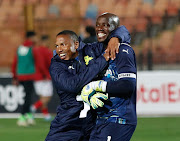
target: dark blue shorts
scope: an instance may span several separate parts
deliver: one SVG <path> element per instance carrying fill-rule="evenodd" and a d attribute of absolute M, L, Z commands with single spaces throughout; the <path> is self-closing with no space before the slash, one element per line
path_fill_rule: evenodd
<path fill-rule="evenodd" d="M 129 141 L 131 138 L 135 130 L 136 126 L 136 125 L 121 124 L 117 123 L 107 122 L 108 123 L 97 124 L 93 129 L 91 133 L 91 136 L 89 141 Z"/>
<path fill-rule="evenodd" d="M 55 136 L 53 135 L 54 136 L 50 136 L 48 135 L 45 140 L 46 141 L 80 141 L 81 135 L 81 133 L 79 132 L 74 133 L 76 132 L 72 133 L 73 132 L 67 132 L 63 134 L 63 133 L 58 134 L 58 132 Z"/>

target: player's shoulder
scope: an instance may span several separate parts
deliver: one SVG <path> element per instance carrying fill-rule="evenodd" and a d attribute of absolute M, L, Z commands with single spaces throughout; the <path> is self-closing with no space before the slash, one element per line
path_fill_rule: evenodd
<path fill-rule="evenodd" d="M 49 67 L 53 68 L 51 67 L 56 68 L 57 68 L 61 69 L 62 67 L 66 65 L 66 64 L 62 62 L 62 60 L 58 57 L 60 56 L 56 55 L 52 57 L 51 60 L 51 66 Z"/>
<path fill-rule="evenodd" d="M 123 52 L 129 54 L 130 53 L 134 53 L 134 51 L 130 44 L 126 43 L 121 43 L 119 49 L 120 52 Z"/>
<path fill-rule="evenodd" d="M 92 57 L 96 57 L 102 54 L 103 50 L 103 44 L 101 43 L 96 42 L 92 43 L 88 43 L 84 51 L 85 51 L 85 54 L 91 56 Z"/>
<path fill-rule="evenodd" d="M 93 43 L 87 43 L 84 48 L 86 50 L 91 50 L 89 49 L 93 50 L 96 50 L 103 45 L 102 44 L 102 43 L 95 42 Z"/>
<path fill-rule="evenodd" d="M 132 48 L 130 44 L 126 43 L 120 43 L 120 47 L 123 48 Z"/>

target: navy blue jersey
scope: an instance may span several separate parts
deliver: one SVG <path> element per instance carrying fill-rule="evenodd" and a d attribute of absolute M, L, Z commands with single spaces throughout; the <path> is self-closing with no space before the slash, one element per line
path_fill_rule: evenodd
<path fill-rule="evenodd" d="M 55 53 L 51 61 L 50 72 L 53 82 L 55 86 L 60 99 L 60 104 L 57 109 L 57 115 L 51 123 L 50 131 L 45 141 L 52 140 L 61 141 L 61 140 L 65 141 L 69 139 L 77 141 L 81 135 L 85 136 L 89 134 L 89 132 L 93 126 L 94 117 L 95 113 L 89 112 L 85 120 L 80 118 L 81 112 L 83 110 L 84 106 L 83 102 L 77 100 L 77 96 L 83 87 L 83 86 L 87 84 L 97 77 L 99 72 L 102 72 L 108 64 L 105 59 L 102 55 L 104 51 L 104 48 L 102 43 L 85 44 L 80 41 L 80 45 L 78 49 L 79 54 L 78 59 L 70 60 L 61 60 L 57 54 Z M 125 30 L 122 26 L 115 31 L 111 34 L 110 38 L 113 37 L 118 37 L 121 41 L 126 40 L 130 42 L 129 33 L 125 31 Z M 91 56 L 85 55 L 89 53 L 91 54 Z M 82 133 L 82 128 L 84 129 Z"/>
<path fill-rule="evenodd" d="M 135 125 L 137 124 L 136 107 L 136 71 L 137 73 L 135 54 L 133 50 L 129 45 L 130 39 L 130 35 L 129 38 L 123 38 L 122 42 L 119 49 L 119 53 L 117 55 L 115 60 L 114 61 L 110 60 L 109 63 L 108 67 L 105 69 L 99 74 L 97 79 L 102 79 L 108 82 L 107 84 L 107 88 L 106 90 L 109 96 L 112 103 L 112 105 L 105 105 L 106 109 L 106 110 L 103 110 L 103 108 L 98 111 L 98 115 L 99 119 L 101 118 L 106 119 L 112 117 L 114 117 L 110 121 L 114 122 L 114 119 L 118 119 L 120 124 L 130 124 Z M 105 49 L 101 45 L 101 48 L 97 48 L 85 49 L 86 51 L 86 56 L 93 58 L 93 59 L 87 63 L 91 65 L 91 61 L 96 58 L 103 53 Z M 126 31 L 125 27 L 120 27 L 123 28 L 125 32 Z M 107 113 L 107 108 L 109 112 Z"/>
<path fill-rule="evenodd" d="M 122 124 L 131 124 L 136 125 L 137 123 L 136 108 L 136 71 L 137 73 L 136 67 L 136 63 L 135 54 L 133 50 L 129 45 L 125 43 L 121 43 L 120 48 L 115 60 L 113 61 L 109 61 L 109 66 L 105 73 L 103 78 L 102 79 L 108 82 L 106 91 L 108 94 L 112 103 L 112 105 L 111 106 L 107 105 L 104 106 L 110 111 L 108 113 L 102 112 L 104 111 L 99 112 L 99 118 L 114 117 L 118 117 L 119 123 Z"/>
<path fill-rule="evenodd" d="M 60 99 L 60 104 L 57 109 L 57 114 L 55 118 L 51 123 L 50 131 L 46 139 L 47 140 L 55 140 L 62 141 L 60 140 L 66 141 L 69 136 L 70 140 L 73 136 L 77 141 L 80 136 L 81 136 L 81 132 L 84 120 L 80 118 L 80 114 L 81 112 L 84 108 L 84 104 L 82 101 L 78 101 L 76 97 L 83 87 L 85 85 L 91 81 L 98 73 L 104 69 L 107 64 L 108 64 L 103 56 L 101 56 L 97 59 L 93 61 L 92 65 L 86 66 L 83 61 L 74 59 L 75 60 L 61 60 L 58 55 L 55 55 L 52 59 L 51 61 L 50 72 L 52 79 L 53 82 L 55 86 Z M 81 57 L 79 56 L 79 58 L 83 58 Z"/>

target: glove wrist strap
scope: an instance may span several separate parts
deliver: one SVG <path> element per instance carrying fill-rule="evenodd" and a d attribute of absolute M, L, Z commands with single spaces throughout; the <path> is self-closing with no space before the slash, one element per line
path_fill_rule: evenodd
<path fill-rule="evenodd" d="M 106 92 L 106 90 L 107 82 L 105 81 L 100 82 L 102 83 L 102 92 Z"/>
<path fill-rule="evenodd" d="M 88 101 L 90 102 L 91 97 L 95 94 L 96 91 L 93 90 L 88 96 Z"/>

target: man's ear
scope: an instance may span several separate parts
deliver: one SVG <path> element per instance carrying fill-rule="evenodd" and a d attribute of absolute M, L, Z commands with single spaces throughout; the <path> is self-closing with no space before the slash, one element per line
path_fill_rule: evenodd
<path fill-rule="evenodd" d="M 73 44 L 75 45 L 75 49 L 78 49 L 79 45 L 79 41 L 77 41 Z"/>

